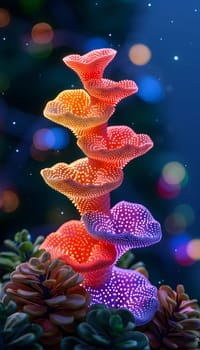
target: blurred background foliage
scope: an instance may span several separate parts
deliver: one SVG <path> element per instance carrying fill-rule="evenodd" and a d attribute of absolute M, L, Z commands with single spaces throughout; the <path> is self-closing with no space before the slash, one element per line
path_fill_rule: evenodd
<path fill-rule="evenodd" d="M 134 96 L 127 98 L 118 105 L 110 124 L 124 124 L 133 128 L 136 132 L 149 134 L 154 142 L 154 148 L 144 156 L 134 160 L 125 169 L 125 178 L 122 186 L 111 194 L 113 204 L 121 200 L 126 200 L 140 203 L 147 207 L 161 224 L 163 229 L 163 240 L 156 246 L 135 251 L 136 259 L 144 261 L 149 272 L 152 283 L 158 286 L 162 283 L 174 285 L 182 282 L 193 297 L 199 297 L 199 268 L 200 252 L 198 187 L 199 175 L 198 163 L 199 129 L 199 104 L 198 97 L 199 81 L 197 80 L 200 46 L 198 38 L 200 18 L 200 8 L 197 0 L 170 1 L 166 2 L 138 0 L 56 0 L 1 0 L 0 5 L 0 226 L 1 240 L 12 237 L 18 231 L 24 228 L 28 229 L 34 239 L 40 235 L 46 235 L 67 220 L 79 218 L 79 215 L 69 200 L 45 185 L 39 173 L 41 169 L 62 161 L 70 163 L 83 155 L 76 145 L 75 137 L 67 130 L 45 119 L 41 113 L 47 101 L 54 98 L 61 90 L 82 87 L 78 77 L 64 65 L 61 58 L 72 53 L 83 54 L 95 48 L 111 47 L 119 52 L 104 74 L 114 80 L 127 79 L 134 79 L 139 87 L 139 92 Z"/>

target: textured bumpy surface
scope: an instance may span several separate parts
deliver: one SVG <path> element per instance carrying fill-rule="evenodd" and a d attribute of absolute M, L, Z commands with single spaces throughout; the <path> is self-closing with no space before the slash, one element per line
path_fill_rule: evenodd
<path fill-rule="evenodd" d="M 160 240 L 161 236 L 160 224 L 154 219 L 150 213 L 144 206 L 124 201 L 122 201 L 115 205 L 110 211 L 110 215 L 106 215 L 98 212 L 89 212 L 83 215 L 82 218 L 85 223 L 87 230 L 95 237 L 115 244 L 118 258 L 129 249 L 147 246 L 155 243 Z"/>
<path fill-rule="evenodd" d="M 142 134 L 137 134 L 127 126 L 107 126 L 108 121 L 114 112 L 118 102 L 129 95 L 137 92 L 137 85 L 132 80 L 125 80 L 118 82 L 103 78 L 104 69 L 117 53 L 112 49 L 99 49 L 90 52 L 82 56 L 78 55 L 70 55 L 64 58 L 65 64 L 76 72 L 82 81 L 84 89 L 62 91 L 54 100 L 48 102 L 44 110 L 45 117 L 70 129 L 77 137 L 77 144 L 85 154 L 85 158 L 79 159 L 70 164 L 60 163 L 41 171 L 41 175 L 49 186 L 67 196 L 77 208 L 82 216 L 81 221 L 72 220 L 62 225 L 57 231 L 50 234 L 40 246 L 50 253 L 52 258 L 57 257 L 61 258 L 84 278 L 84 285 L 91 295 L 91 304 L 102 303 L 111 307 L 120 308 L 127 307 L 133 314 L 137 324 L 143 324 L 147 322 L 153 317 L 158 305 L 156 288 L 152 286 L 146 277 L 134 270 L 120 269 L 114 265 L 118 258 L 129 249 L 147 246 L 158 242 L 161 238 L 161 231 L 160 224 L 155 220 L 147 209 L 141 205 L 123 201 L 110 208 L 110 192 L 120 186 L 123 180 L 123 167 L 131 160 L 146 153 L 154 144 L 148 135 Z"/>

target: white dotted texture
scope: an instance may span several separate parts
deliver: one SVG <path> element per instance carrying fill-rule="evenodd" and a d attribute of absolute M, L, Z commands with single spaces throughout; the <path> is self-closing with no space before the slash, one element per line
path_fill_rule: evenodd
<path fill-rule="evenodd" d="M 91 304 L 99 303 L 103 303 L 109 307 L 120 308 L 126 308 L 132 312 L 134 316 L 137 325 L 145 324 L 152 319 L 156 311 L 158 305 L 157 296 L 157 291 L 156 287 L 152 286 L 148 280 L 141 274 L 133 270 L 120 269 L 120 268 L 114 266 L 110 280 L 104 286 L 100 288 L 93 288 L 86 286 L 87 291 L 91 294 L 92 297 Z"/>

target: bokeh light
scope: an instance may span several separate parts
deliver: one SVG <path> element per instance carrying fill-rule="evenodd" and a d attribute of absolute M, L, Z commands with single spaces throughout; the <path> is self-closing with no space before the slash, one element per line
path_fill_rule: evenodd
<path fill-rule="evenodd" d="M 138 93 L 137 93 L 140 98 L 146 102 L 152 103 L 156 103 L 161 101 L 164 97 L 164 91 L 162 86 L 159 80 L 154 77 L 150 75 L 146 75 L 140 77 L 137 82 L 139 90 L 138 89 Z"/>
<path fill-rule="evenodd" d="M 167 232 L 172 234 L 182 232 L 186 229 L 187 225 L 186 219 L 184 215 L 181 213 L 173 213 L 169 215 L 168 215 L 165 220 L 165 227 Z"/>
<path fill-rule="evenodd" d="M 20 203 L 19 198 L 17 194 L 17 193 L 12 190 L 4 190 L 0 195 L 0 208 L 6 213 L 10 213 L 16 210 L 18 207 Z"/>
<path fill-rule="evenodd" d="M 174 211 L 176 215 L 177 214 L 184 216 L 187 226 L 191 225 L 193 223 L 195 216 L 195 214 L 193 208 L 188 204 L 181 204 L 176 206 Z"/>
<path fill-rule="evenodd" d="M 132 46 L 129 51 L 129 57 L 130 61 L 136 65 L 140 65 L 139 66 L 147 64 L 150 60 L 152 55 L 151 56 L 151 51 L 147 45 L 141 44 L 136 44 Z"/>
<path fill-rule="evenodd" d="M 30 154 L 33 159 L 39 162 L 43 162 L 44 161 L 48 158 L 49 154 L 50 153 L 46 150 L 47 151 L 41 150 L 40 150 L 34 147 L 34 146 L 33 144 L 30 148 Z"/>
<path fill-rule="evenodd" d="M 200 260 L 200 239 L 192 239 L 187 245 L 186 249 L 188 256 L 192 259 L 196 261 L 196 260 Z"/>
<path fill-rule="evenodd" d="M 57 127 L 55 127 L 50 129 L 46 128 L 43 128 L 36 131 L 33 136 L 33 144 L 35 148 L 41 151 L 45 151 L 51 149 L 57 150 L 66 147 L 69 142 L 69 137 L 67 131 L 63 130 L 64 129 Z"/>
<path fill-rule="evenodd" d="M 34 136 L 33 137 L 33 144 L 36 149 L 44 151 L 52 148 L 53 145 L 55 141 L 55 137 L 53 133 L 50 129 L 43 128 L 35 132 Z"/>
<path fill-rule="evenodd" d="M 178 236 L 175 236 L 171 238 L 170 243 L 170 247 L 177 263 L 182 266 L 188 266 L 193 264 L 194 262 L 194 260 L 188 255 L 187 250 L 187 246 L 191 239 L 190 235 L 187 233 L 183 233 Z"/>
<path fill-rule="evenodd" d="M 48 23 L 44 22 L 41 22 L 36 24 L 32 27 L 31 36 L 33 41 L 38 44 L 47 44 L 51 42 L 54 36 L 54 32 L 52 28 Z"/>
<path fill-rule="evenodd" d="M 163 167 L 162 171 L 162 175 L 166 183 L 173 185 L 181 184 L 185 178 L 186 176 L 186 170 L 184 166 L 180 163 L 175 161 L 173 161 L 168 163 Z"/>
<path fill-rule="evenodd" d="M 191 206 L 188 204 L 181 204 L 177 206 L 176 206 L 174 210 L 171 214 L 166 217 L 164 225 L 165 225 L 165 228 L 168 233 L 174 234 L 185 231 L 188 226 L 189 226 L 193 223 L 195 215 L 193 210 Z"/>
<path fill-rule="evenodd" d="M 194 260 L 188 255 L 187 250 L 187 244 L 184 244 L 180 245 L 177 249 L 175 253 L 175 258 L 178 264 L 182 266 L 188 266 L 193 264 L 194 262 Z"/>
<path fill-rule="evenodd" d="M 3 8 L 0 8 L 0 28 L 6 27 L 10 22 L 10 13 L 8 12 L 9 11 Z"/>
<path fill-rule="evenodd" d="M 54 137 L 54 144 L 52 145 L 52 149 L 57 150 L 59 150 L 65 148 L 69 143 L 70 139 L 69 134 L 67 130 L 59 127 L 55 127 L 51 128 L 52 133 L 53 131 Z"/>
<path fill-rule="evenodd" d="M 180 235 L 174 236 L 171 237 L 169 243 L 170 241 L 170 247 L 173 252 L 177 251 L 176 250 L 179 246 L 188 244 L 188 243 L 191 239 L 190 235 L 186 232 L 182 232 Z"/>
<path fill-rule="evenodd" d="M 168 199 L 174 198 L 178 196 L 182 187 L 186 185 L 188 181 L 188 174 L 184 166 L 179 162 L 175 161 L 171 161 L 164 165 L 162 169 L 162 174 L 157 183 L 157 192 L 159 196 L 163 198 Z M 187 209 L 190 211 L 190 215 L 188 211 L 188 215 L 192 216 L 191 215 L 191 208 L 190 210 L 185 207 L 184 211 L 187 211 Z M 180 214 L 179 217 L 180 219 Z"/>
<path fill-rule="evenodd" d="M 176 197 L 180 194 L 180 190 L 181 188 L 179 184 L 169 184 L 166 182 L 165 181 L 162 176 L 161 176 L 158 181 L 156 185 L 156 189 L 159 196 L 164 199 L 172 199 Z"/>

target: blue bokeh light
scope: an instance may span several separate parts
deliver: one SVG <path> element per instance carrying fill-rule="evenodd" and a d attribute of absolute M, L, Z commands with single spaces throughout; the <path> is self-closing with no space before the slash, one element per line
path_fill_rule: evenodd
<path fill-rule="evenodd" d="M 185 233 L 180 234 L 177 236 L 172 237 L 170 241 L 170 246 L 172 250 L 172 251 L 176 251 L 180 246 L 185 245 L 191 240 L 191 238 L 189 234 L 184 232 Z"/>
<path fill-rule="evenodd" d="M 54 136 L 54 142 L 51 147 L 52 148 L 56 150 L 57 149 L 62 149 L 66 147 L 69 143 L 69 136 L 68 131 L 62 128 L 58 127 L 55 127 L 50 129 L 52 132 Z"/>
<path fill-rule="evenodd" d="M 43 135 L 43 140 L 41 137 L 40 142 L 40 144 L 44 146 L 49 149 L 52 148 L 55 143 L 55 138 L 54 134 L 50 129 L 46 129 L 44 133 L 43 131 L 42 137 Z"/>
<path fill-rule="evenodd" d="M 164 90 L 159 80 L 154 77 L 150 75 L 146 75 L 140 77 L 137 83 L 139 88 L 138 95 L 140 98 L 146 102 L 155 103 L 161 101 L 164 97 Z"/>
<path fill-rule="evenodd" d="M 54 127 L 52 128 L 44 128 L 37 130 L 33 136 L 33 143 L 35 147 L 36 148 L 44 151 L 50 149 L 57 150 L 62 149 L 68 145 L 69 141 L 69 136 L 68 132 L 64 129 L 60 127 Z"/>

